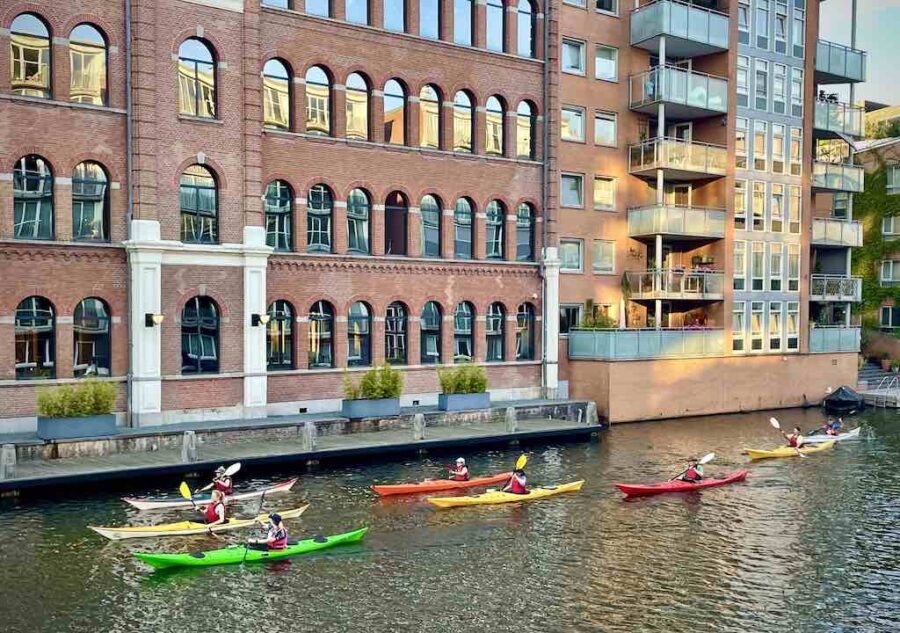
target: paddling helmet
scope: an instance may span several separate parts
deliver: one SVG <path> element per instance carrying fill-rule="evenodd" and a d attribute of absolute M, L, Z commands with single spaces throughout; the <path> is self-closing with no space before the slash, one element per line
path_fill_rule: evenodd
<path fill-rule="evenodd" d="M 220 466 L 216 469 L 215 473 L 218 475 L 221 475 L 225 473 L 226 472 L 226 468 L 224 466 Z"/>
<path fill-rule="evenodd" d="M 459 457 L 458 459 L 457 457 L 456 464 L 459 465 L 465 465 L 465 459 L 461 457 Z"/>
<path fill-rule="evenodd" d="M 274 512 L 268 515 L 269 519 L 274 523 L 281 523 L 282 519 L 282 517 L 278 514 Z"/>

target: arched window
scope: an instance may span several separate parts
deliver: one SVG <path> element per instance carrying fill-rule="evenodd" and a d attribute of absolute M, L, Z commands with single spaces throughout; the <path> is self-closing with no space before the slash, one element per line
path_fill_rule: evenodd
<path fill-rule="evenodd" d="M 454 0 L 453 33 L 453 42 L 460 45 L 471 46 L 474 22 L 474 0 Z"/>
<path fill-rule="evenodd" d="M 107 44 L 105 39 L 97 28 L 89 24 L 80 24 L 73 29 L 69 36 L 70 68 L 70 101 L 98 105 L 107 105 Z"/>
<path fill-rule="evenodd" d="M 217 373 L 219 369 L 219 310 L 214 301 L 208 297 L 198 296 L 190 299 L 184 306 L 181 316 L 181 326 L 182 374 L 205 373 Z"/>
<path fill-rule="evenodd" d="M 293 220 L 294 198 L 293 190 L 288 183 L 282 180 L 275 180 L 267 185 L 265 197 L 266 239 L 268 245 L 279 251 L 289 251 L 293 249 Z"/>
<path fill-rule="evenodd" d="M 495 302 L 490 305 L 486 317 L 486 341 L 487 345 L 486 356 L 487 361 L 504 361 L 504 337 L 505 311 L 501 303 Z"/>
<path fill-rule="evenodd" d="M 309 315 L 309 333 L 308 340 L 309 344 L 308 361 L 309 368 L 331 368 L 334 364 L 333 346 L 334 342 L 333 333 L 334 311 L 331 305 L 325 301 L 318 301 L 311 307 Z"/>
<path fill-rule="evenodd" d="M 110 337 L 110 314 L 109 309 L 105 302 L 97 298 L 86 298 L 76 306 L 73 317 L 74 354 L 73 363 L 73 369 L 75 377 L 92 376 L 109 376 L 111 372 Z"/>
<path fill-rule="evenodd" d="M 307 251 L 312 252 L 332 252 L 333 200 L 333 194 L 327 186 L 320 184 L 312 187 L 309 191 L 307 205 Z"/>
<path fill-rule="evenodd" d="M 440 28 L 441 0 L 418 0 L 419 4 L 419 36 L 432 39 L 440 39 Z"/>
<path fill-rule="evenodd" d="M 47 98 L 51 98 L 51 43 L 49 30 L 42 19 L 32 13 L 22 13 L 13 20 L 10 30 L 10 81 L 12 92 L 17 95 Z"/>
<path fill-rule="evenodd" d="M 516 334 L 516 360 L 533 360 L 535 355 L 534 334 L 534 324 L 535 318 L 534 307 L 529 303 L 524 303 L 519 305 L 517 311 Z"/>
<path fill-rule="evenodd" d="M 437 258 L 441 257 L 441 219 L 442 213 L 440 203 L 436 197 L 431 195 L 424 195 L 420 204 L 421 230 L 422 254 L 425 257 L 432 257 Z"/>
<path fill-rule="evenodd" d="M 305 5 L 305 10 L 307 14 L 325 17 L 331 17 L 331 13 L 330 0 L 306 0 Z"/>
<path fill-rule="evenodd" d="M 44 297 L 32 296 L 25 299 L 18 304 L 15 315 L 15 362 L 16 380 L 55 378 L 55 312 L 51 303 Z"/>
<path fill-rule="evenodd" d="M 192 165 L 183 172 L 180 179 L 181 238 L 184 243 L 217 243 L 218 239 L 217 222 L 217 189 L 216 182 L 211 172 L 202 165 Z"/>
<path fill-rule="evenodd" d="M 108 179 L 103 167 L 96 162 L 86 161 L 76 165 L 72 177 L 72 227 L 74 240 L 107 241 L 109 237 L 108 227 L 109 223 L 109 202 Z"/>
<path fill-rule="evenodd" d="M 369 7 L 368 0 L 346 0 L 345 6 L 346 20 L 349 22 L 366 25 L 369 25 Z"/>
<path fill-rule="evenodd" d="M 362 302 L 355 302 L 350 309 L 348 319 L 348 366 L 369 366 L 371 362 L 371 311 L 368 305 Z"/>
<path fill-rule="evenodd" d="M 305 79 L 306 103 L 306 132 L 314 134 L 331 135 L 331 81 L 325 70 L 318 66 L 313 66 L 306 72 Z"/>
<path fill-rule="evenodd" d="M 351 191 L 347 201 L 348 245 L 349 252 L 361 254 L 370 254 L 370 204 L 368 195 L 364 190 L 356 188 Z"/>
<path fill-rule="evenodd" d="M 266 62 L 263 71 L 263 88 L 264 126 L 280 129 L 289 130 L 291 126 L 291 74 L 286 64 L 278 59 L 271 59 Z"/>
<path fill-rule="evenodd" d="M 384 114 L 384 139 L 386 143 L 400 145 L 404 145 L 406 141 L 406 92 L 401 83 L 391 78 L 385 85 L 383 98 Z"/>
<path fill-rule="evenodd" d="M 517 107 L 516 126 L 516 158 L 524 160 L 533 160 L 535 156 L 534 140 L 535 122 L 534 108 L 527 102 L 522 100 Z"/>
<path fill-rule="evenodd" d="M 502 156 L 504 153 L 504 109 L 502 103 L 498 97 L 490 96 L 486 103 L 486 127 L 485 150 L 487 154 Z"/>
<path fill-rule="evenodd" d="M 528 57 L 534 57 L 535 53 L 534 44 L 535 18 L 532 6 L 530 0 L 519 0 L 517 7 L 517 51 L 518 55 Z"/>
<path fill-rule="evenodd" d="M 294 314 L 291 306 L 286 300 L 277 300 L 268 306 L 269 321 L 266 328 L 267 367 L 269 371 L 289 369 L 293 368 L 293 332 Z"/>
<path fill-rule="evenodd" d="M 405 13 L 405 0 L 384 0 L 384 28 L 389 31 L 402 32 L 406 32 Z"/>
<path fill-rule="evenodd" d="M 499 259 L 501 260 L 505 258 L 505 209 L 502 203 L 496 200 L 493 200 L 488 203 L 486 210 L 486 257 L 489 259 Z"/>
<path fill-rule="evenodd" d="M 487 0 L 486 13 L 486 45 L 487 49 L 500 52 L 504 52 L 505 32 L 505 16 L 506 12 L 503 0 Z"/>
<path fill-rule="evenodd" d="M 420 319 L 420 364 L 437 364 L 441 362 L 441 353 L 442 345 L 441 340 L 442 318 L 441 308 L 437 302 L 431 301 L 424 306 Z"/>
<path fill-rule="evenodd" d="M 178 62 L 179 102 L 179 112 L 183 115 L 207 118 L 215 118 L 217 98 L 215 58 L 211 48 L 202 40 L 195 38 L 189 38 L 182 43 L 179 49 Z"/>
<path fill-rule="evenodd" d="M 534 261 L 535 216 L 532 207 L 527 203 L 523 203 L 518 206 L 516 217 L 516 261 Z"/>
<path fill-rule="evenodd" d="M 454 151 L 467 152 L 473 152 L 472 134 L 473 126 L 474 110 L 472 106 L 472 101 L 468 94 L 463 91 L 458 91 L 455 96 L 453 110 L 453 147 Z"/>
<path fill-rule="evenodd" d="M 387 308 L 385 320 L 385 359 L 387 363 L 403 365 L 407 364 L 407 311 L 405 305 L 399 302 L 393 302 Z"/>
<path fill-rule="evenodd" d="M 21 239 L 52 239 L 54 232 L 53 197 L 53 175 L 49 163 L 38 155 L 28 155 L 19 159 L 15 164 L 13 172 L 14 222 L 14 237 Z"/>
<path fill-rule="evenodd" d="M 472 259 L 473 255 L 473 213 L 471 203 L 465 198 L 461 198 L 456 201 L 454 212 L 454 257 L 458 259 Z"/>
<path fill-rule="evenodd" d="M 388 195 L 385 205 L 385 255 L 407 255 L 407 237 L 408 203 L 404 194 L 395 191 Z"/>
<path fill-rule="evenodd" d="M 468 362 L 472 361 L 474 357 L 473 332 L 473 327 L 475 319 L 475 310 L 471 303 L 467 302 L 460 302 L 456 307 L 454 315 L 454 363 Z"/>
<path fill-rule="evenodd" d="M 369 87 L 365 79 L 359 73 L 353 73 L 348 76 L 346 84 L 346 134 L 347 138 L 362 140 L 369 140 Z"/>
<path fill-rule="evenodd" d="M 440 94 L 434 86 L 426 85 L 421 89 L 419 97 L 419 143 L 421 147 L 432 148 L 436 149 L 440 148 L 441 133 L 440 126 Z"/>

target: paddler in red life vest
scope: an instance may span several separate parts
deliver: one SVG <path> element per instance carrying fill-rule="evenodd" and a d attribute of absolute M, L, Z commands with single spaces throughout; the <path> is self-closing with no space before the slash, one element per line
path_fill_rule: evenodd
<path fill-rule="evenodd" d="M 527 482 L 527 478 L 523 469 L 516 469 L 507 484 L 501 491 L 516 494 L 528 494 Z"/>
<path fill-rule="evenodd" d="M 196 491 L 197 494 L 213 488 L 216 490 L 221 491 L 225 496 L 233 494 L 233 482 L 231 477 L 226 474 L 226 469 L 223 465 L 215 470 L 215 475 L 212 482 L 206 486 Z"/>
<path fill-rule="evenodd" d="M 228 521 L 224 494 L 219 490 L 214 490 L 209 504 L 202 510 L 206 523 L 208 527 L 226 523 Z"/>
<path fill-rule="evenodd" d="M 696 483 L 702 480 L 703 476 L 703 467 L 697 459 L 689 459 L 688 466 L 684 473 L 679 479 L 686 482 Z"/>
<path fill-rule="evenodd" d="M 799 449 L 802 442 L 802 431 L 798 427 L 794 427 L 793 431 L 791 435 L 789 435 L 782 431 L 782 434 L 787 441 L 788 441 L 788 445 L 792 448 Z"/>
<path fill-rule="evenodd" d="M 260 522 L 264 527 L 268 527 L 267 535 L 265 539 L 250 539 L 248 542 L 252 549 L 265 551 L 278 550 L 282 550 L 286 548 L 288 544 L 288 534 L 286 529 L 283 525 L 281 516 L 275 512 L 268 515 L 269 521 L 260 520 Z"/>
<path fill-rule="evenodd" d="M 455 481 L 468 481 L 470 477 L 464 458 L 461 457 L 456 460 L 456 465 L 455 469 L 450 469 L 449 474 L 449 479 Z"/>

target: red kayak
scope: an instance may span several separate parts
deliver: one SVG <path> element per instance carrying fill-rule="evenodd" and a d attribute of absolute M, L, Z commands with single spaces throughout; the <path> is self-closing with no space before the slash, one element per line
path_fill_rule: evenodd
<path fill-rule="evenodd" d="M 422 482 L 391 485 L 373 485 L 372 489 L 380 496 L 427 493 L 450 490 L 462 489 L 489 485 L 504 482 L 513 475 L 509 472 L 478 478 L 472 478 L 466 481 L 457 481 L 446 479 L 439 479 L 427 480 Z"/>
<path fill-rule="evenodd" d="M 669 481 L 662 483 L 646 485 L 614 484 L 619 490 L 629 496 L 643 496 L 674 492 L 687 492 L 707 488 L 721 486 L 745 480 L 748 470 L 738 470 L 721 479 L 704 479 L 697 483 L 693 483 L 679 480 Z"/>

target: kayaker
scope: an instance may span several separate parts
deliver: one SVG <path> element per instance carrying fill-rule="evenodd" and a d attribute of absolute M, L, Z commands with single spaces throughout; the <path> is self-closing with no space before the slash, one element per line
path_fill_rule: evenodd
<path fill-rule="evenodd" d="M 703 467 L 696 458 L 691 458 L 688 463 L 688 467 L 679 479 L 686 482 L 696 483 L 702 480 L 703 476 Z"/>
<path fill-rule="evenodd" d="M 506 486 L 501 490 L 504 492 L 508 492 L 514 494 L 528 494 L 527 483 L 527 478 L 523 469 L 516 469 L 513 473 Z"/>
<path fill-rule="evenodd" d="M 219 490 L 213 490 L 210 503 L 204 509 L 200 510 L 204 515 L 205 520 L 208 527 L 226 523 L 228 520 L 224 494 Z"/>
<path fill-rule="evenodd" d="M 793 448 L 799 448 L 802 442 L 802 433 L 799 427 L 794 426 L 791 436 L 782 431 L 782 434 L 787 441 L 789 446 Z"/>
<path fill-rule="evenodd" d="M 835 436 L 839 435 L 842 427 L 842 419 L 838 418 L 837 420 L 833 420 L 829 422 L 826 426 L 825 433 L 830 436 Z"/>
<path fill-rule="evenodd" d="M 282 517 L 278 514 L 274 512 L 268 515 L 268 521 L 260 520 L 261 525 L 268 528 L 266 539 L 249 539 L 248 546 L 252 549 L 265 551 L 272 550 L 282 550 L 286 548 L 288 544 L 288 533 L 282 522 Z"/>
<path fill-rule="evenodd" d="M 231 477 L 226 474 L 226 469 L 223 465 L 216 469 L 214 478 L 210 484 L 196 491 L 197 494 L 213 488 L 216 490 L 220 491 L 225 495 L 231 495 L 233 492 L 233 482 Z"/>
<path fill-rule="evenodd" d="M 456 481 L 468 481 L 470 477 L 468 469 L 464 458 L 461 457 L 456 460 L 456 465 L 455 469 L 450 469 L 449 474 L 449 479 Z"/>

